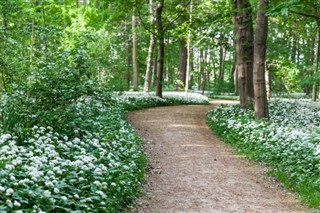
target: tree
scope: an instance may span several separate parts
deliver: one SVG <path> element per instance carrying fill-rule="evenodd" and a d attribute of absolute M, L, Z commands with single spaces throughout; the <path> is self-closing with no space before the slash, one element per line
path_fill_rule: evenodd
<path fill-rule="evenodd" d="M 154 32 L 153 29 L 150 33 L 150 41 L 148 50 L 148 54 L 146 64 L 147 62 L 146 69 L 145 79 L 144 86 L 144 92 L 148 92 L 149 91 L 151 68 L 152 70 L 152 59 L 155 43 L 155 39 Z M 154 4 L 153 0 L 149 0 L 149 6 L 150 22 L 151 26 L 153 26 L 155 22 L 154 13 Z M 156 64 L 153 66 L 157 66 Z"/>
<path fill-rule="evenodd" d="M 252 15 L 252 11 L 251 6 L 248 0 L 233 0 L 232 3 L 235 29 L 236 45 L 236 70 L 238 78 L 239 91 L 240 101 L 240 108 L 246 108 L 253 97 L 253 83 L 252 79 L 253 59 L 253 34 Z"/>
<path fill-rule="evenodd" d="M 133 74 L 133 83 L 134 91 L 138 91 L 139 89 L 139 85 L 138 78 L 139 80 L 138 65 L 138 57 L 137 53 L 138 49 L 138 45 L 137 32 L 136 33 L 137 27 L 137 18 L 135 12 L 136 10 L 134 6 L 133 10 L 132 19 L 132 56 Z"/>
<path fill-rule="evenodd" d="M 164 62 L 164 46 L 165 48 L 164 39 L 164 34 L 165 32 L 163 27 L 162 18 L 162 13 L 164 5 L 164 0 L 159 0 L 158 3 L 156 10 L 156 24 L 157 28 L 158 44 L 158 49 L 157 64 L 157 68 L 156 87 L 156 95 L 161 98 L 162 98 L 162 87 L 163 82 Z"/>
<path fill-rule="evenodd" d="M 254 57 L 253 70 L 254 92 L 254 100 L 255 118 L 258 119 L 265 118 L 269 118 L 267 98 L 266 89 L 265 75 L 266 63 L 266 46 L 267 42 L 268 22 L 268 18 L 266 14 L 268 6 L 268 0 L 259 0 L 258 7 L 256 22 L 256 28 L 254 40 Z"/>
<path fill-rule="evenodd" d="M 179 39 L 179 59 L 178 76 L 178 81 L 176 87 L 177 90 L 180 90 L 185 87 L 186 83 L 187 62 L 188 52 L 188 51 L 186 39 L 182 37 L 182 38 Z"/>

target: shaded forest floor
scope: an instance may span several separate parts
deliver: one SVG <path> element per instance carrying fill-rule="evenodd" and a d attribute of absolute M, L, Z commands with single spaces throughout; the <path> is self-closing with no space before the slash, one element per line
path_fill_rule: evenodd
<path fill-rule="evenodd" d="M 152 108 L 129 113 L 128 119 L 135 129 L 144 139 L 144 148 L 148 157 L 149 170 L 147 174 L 147 182 L 144 188 L 144 193 L 138 201 L 138 209 L 134 212 L 145 213 L 192 213 L 237 212 L 308 212 L 308 210 L 297 201 L 292 194 L 283 189 L 277 182 L 263 174 L 263 168 L 248 161 L 237 155 L 226 145 L 213 135 L 206 123 L 206 112 L 222 102 L 214 101 L 213 105 L 177 106 Z"/>

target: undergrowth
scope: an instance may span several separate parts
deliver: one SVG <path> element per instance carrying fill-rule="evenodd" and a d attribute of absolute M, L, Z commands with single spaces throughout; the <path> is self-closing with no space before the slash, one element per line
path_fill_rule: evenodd
<path fill-rule="evenodd" d="M 186 104 L 199 104 L 199 102 L 207 103 L 204 98 L 192 98 L 182 95 L 165 99 L 161 99 L 154 96 L 145 97 L 140 93 L 133 93 L 130 97 L 94 92 L 90 94 L 85 94 L 59 105 L 35 107 L 34 102 L 24 102 L 23 95 L 19 94 L 1 97 L 3 101 L 0 107 L 2 117 L 0 140 L 0 212 L 14 212 L 18 213 L 41 212 L 111 212 L 124 212 L 140 192 L 141 186 L 144 181 L 144 173 L 146 162 L 144 153 L 140 146 L 141 140 L 126 120 L 126 113 L 131 110 L 157 106 L 164 106 L 181 103 Z M 13 103 L 18 104 L 15 111 Z"/>

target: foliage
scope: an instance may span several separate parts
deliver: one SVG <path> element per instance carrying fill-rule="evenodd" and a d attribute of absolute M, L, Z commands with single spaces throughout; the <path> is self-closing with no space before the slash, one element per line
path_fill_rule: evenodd
<path fill-rule="evenodd" d="M 273 122 L 261 121 L 254 121 L 252 110 L 247 111 L 241 110 L 238 105 L 232 106 L 222 106 L 213 110 L 208 113 L 208 121 L 213 131 L 226 141 L 231 144 L 240 151 L 257 160 L 266 163 L 277 177 L 295 190 L 299 192 L 302 199 L 306 201 L 311 207 L 320 207 L 320 182 L 319 178 L 320 168 L 320 148 L 319 121 L 318 116 L 319 106 L 315 106 L 307 102 L 275 101 L 270 103 L 270 119 Z"/>

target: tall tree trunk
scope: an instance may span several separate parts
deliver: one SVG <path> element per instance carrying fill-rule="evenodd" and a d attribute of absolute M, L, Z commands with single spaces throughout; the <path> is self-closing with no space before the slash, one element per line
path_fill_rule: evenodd
<path fill-rule="evenodd" d="M 267 100 L 270 100 L 271 98 L 271 93 L 270 78 L 270 74 L 269 70 L 267 66 L 267 64 L 265 61 L 265 76 L 266 90 Z"/>
<path fill-rule="evenodd" d="M 150 35 L 150 42 L 148 52 L 147 61 L 145 78 L 144 87 L 144 92 L 148 92 L 149 91 L 150 77 L 152 66 L 152 57 L 154 49 L 155 39 L 154 32 L 151 32 Z M 155 25 L 154 24 L 154 5 L 153 0 L 149 0 L 149 4 L 150 22 L 151 26 Z"/>
<path fill-rule="evenodd" d="M 266 15 L 266 10 L 268 7 L 268 0 L 259 0 L 258 7 L 257 17 L 256 22 L 256 29 L 254 43 L 254 66 L 253 70 L 254 78 L 254 91 L 255 97 L 254 101 L 255 117 L 256 119 L 269 118 L 267 99 L 265 79 L 266 51 L 266 47 L 268 27 L 268 18 Z"/>
<path fill-rule="evenodd" d="M 320 48 L 320 20 L 317 20 L 317 33 L 316 48 L 314 61 L 315 65 L 315 74 L 317 74 L 319 70 L 319 64 Z M 314 82 L 313 86 L 312 95 L 312 100 L 315 101 L 316 101 L 317 97 L 316 96 L 317 91 L 316 93 L 317 85 L 318 85 L 317 82 Z M 320 97 L 320 93 L 319 91 L 319 95 Z"/>
<path fill-rule="evenodd" d="M 164 46 L 165 48 L 164 39 L 164 30 L 162 22 L 162 13 L 164 5 L 164 0 L 159 0 L 156 10 L 156 21 L 158 40 L 158 50 L 157 69 L 156 89 L 156 96 L 162 98 L 163 75 L 164 67 Z"/>
<path fill-rule="evenodd" d="M 225 72 L 224 55 L 225 57 L 223 45 L 221 43 L 219 50 L 219 66 L 220 64 L 219 69 L 219 81 L 223 82 L 224 80 L 224 70 Z"/>
<path fill-rule="evenodd" d="M 154 88 L 156 86 L 157 76 L 157 58 L 158 60 L 157 52 L 155 52 L 155 55 L 153 61 L 153 76 L 151 84 Z"/>
<path fill-rule="evenodd" d="M 202 75 L 202 94 L 203 96 L 206 88 L 206 87 L 208 72 L 208 65 L 210 62 L 210 56 L 208 46 L 205 50 L 204 54 L 203 65 L 204 67 Z"/>
<path fill-rule="evenodd" d="M 124 77 L 125 77 L 126 86 L 127 88 L 125 89 L 129 90 L 130 89 L 130 85 L 131 77 L 130 79 L 131 74 L 130 69 L 131 71 L 131 62 L 130 41 L 129 34 L 130 28 L 128 23 L 126 21 L 125 26 L 125 30 L 124 39 L 125 45 L 126 59 L 126 72 Z"/>
<path fill-rule="evenodd" d="M 31 33 L 30 44 L 30 48 L 29 52 L 30 50 L 29 56 L 30 54 L 29 62 L 30 60 L 30 75 L 32 75 L 33 71 L 33 59 L 34 53 L 35 37 L 35 20 L 34 16 L 32 20 Z"/>
<path fill-rule="evenodd" d="M 176 89 L 179 90 L 183 89 L 185 87 L 186 81 L 187 62 L 188 53 L 187 44 L 187 43 L 185 39 L 186 38 L 180 38 L 179 43 L 179 59 L 178 76 L 178 81 L 176 85 Z"/>
<path fill-rule="evenodd" d="M 132 52 L 132 56 L 133 74 L 133 87 L 134 91 L 138 91 L 139 90 L 138 77 L 138 55 L 137 57 L 138 42 L 136 28 L 137 24 L 137 20 L 135 12 L 136 9 L 134 7 L 133 11 L 132 20 L 132 45 L 133 43 Z"/>
<path fill-rule="evenodd" d="M 198 90 L 202 90 L 203 86 L 203 82 L 204 78 L 203 78 L 205 70 L 205 64 L 204 51 L 201 47 L 200 51 L 199 64 L 199 83 Z"/>
<path fill-rule="evenodd" d="M 185 91 L 188 92 L 189 88 L 189 82 L 190 70 L 191 52 L 192 46 L 191 48 L 192 40 L 191 36 L 191 32 L 190 28 L 188 32 L 187 49 L 187 61 L 186 76 Z M 192 16 L 193 2 L 194 1 L 190 0 L 189 22 L 191 26 L 192 20 Z"/>
<path fill-rule="evenodd" d="M 247 108 L 248 104 L 253 98 L 253 82 L 252 78 L 253 60 L 253 38 L 252 15 L 252 11 L 251 6 L 248 0 L 233 0 L 232 3 L 234 20 L 235 20 L 236 46 L 236 66 L 238 77 L 240 104 L 240 108 Z"/>
<path fill-rule="evenodd" d="M 311 79 L 312 73 L 309 67 L 312 66 L 313 62 L 314 54 L 313 52 L 315 48 L 315 43 L 314 38 L 312 35 L 311 38 L 305 39 L 305 42 L 304 42 L 307 47 L 307 49 L 305 57 L 305 63 L 306 65 L 304 69 L 304 75 L 310 77 Z M 308 84 L 304 86 L 304 91 L 308 97 L 309 93 L 310 95 L 310 84 L 309 86 Z"/>

